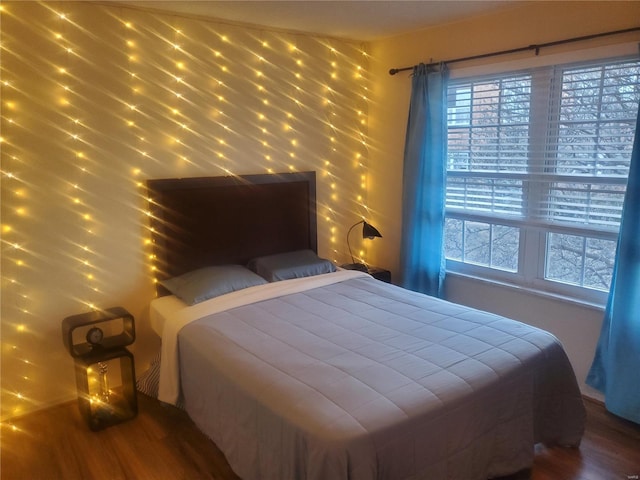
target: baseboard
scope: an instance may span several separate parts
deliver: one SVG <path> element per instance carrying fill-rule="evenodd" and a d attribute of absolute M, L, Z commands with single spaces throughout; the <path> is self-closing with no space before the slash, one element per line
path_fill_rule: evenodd
<path fill-rule="evenodd" d="M 583 393 L 582 396 L 583 400 L 602 407 L 602 408 L 606 408 L 605 402 L 601 399 L 593 397 Z"/>

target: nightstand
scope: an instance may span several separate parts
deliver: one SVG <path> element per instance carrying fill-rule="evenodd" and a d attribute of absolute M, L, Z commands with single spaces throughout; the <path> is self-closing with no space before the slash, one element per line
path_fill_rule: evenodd
<path fill-rule="evenodd" d="M 133 354 L 123 346 L 109 349 L 97 349 L 85 355 L 75 358 L 76 383 L 78 392 L 78 401 L 81 414 L 85 419 L 91 430 L 96 431 L 130 419 L 137 415 L 136 379 Z M 115 379 L 118 386 L 111 388 L 110 383 Z"/>
<path fill-rule="evenodd" d="M 361 263 L 354 263 L 352 264 L 344 264 L 340 267 L 349 270 L 355 270 L 362 271 L 371 275 L 376 279 L 387 283 L 391 283 L 391 275 L 390 271 L 379 267 L 370 266 L 368 267 Z"/>
<path fill-rule="evenodd" d="M 135 325 L 133 316 L 122 307 L 114 307 L 104 310 L 98 310 L 67 317 L 62 322 L 63 344 L 74 359 L 76 382 L 80 411 L 91 429 L 95 431 L 135 417 L 137 413 L 136 380 L 133 354 L 124 348 L 135 341 Z"/>
<path fill-rule="evenodd" d="M 368 273 L 378 280 L 388 283 L 391 283 L 391 275 L 390 271 L 379 267 L 370 266 L 368 269 Z"/>

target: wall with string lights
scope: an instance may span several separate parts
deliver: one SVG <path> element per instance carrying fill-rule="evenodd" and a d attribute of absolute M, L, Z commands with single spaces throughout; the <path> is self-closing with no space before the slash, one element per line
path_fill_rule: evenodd
<path fill-rule="evenodd" d="M 2 230 L 1 365 L 3 421 L 75 397 L 73 366 L 61 343 L 61 320 L 68 315 L 120 305 L 136 316 L 137 338 L 134 348 L 139 374 L 146 366 L 159 343 L 146 321 L 147 306 L 154 293 L 146 214 L 145 179 L 154 178 L 224 175 L 316 170 L 318 179 L 319 253 L 339 263 L 347 260 L 345 236 L 349 225 L 372 214 L 367 209 L 367 173 L 368 57 L 362 45 L 331 39 L 241 26 L 88 2 L 8 2 L 0 6 L 2 18 Z"/>

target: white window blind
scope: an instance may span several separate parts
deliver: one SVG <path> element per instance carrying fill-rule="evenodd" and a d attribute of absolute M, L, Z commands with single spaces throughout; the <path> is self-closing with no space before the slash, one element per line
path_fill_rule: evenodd
<path fill-rule="evenodd" d="M 529 122 L 531 98 L 531 75 L 525 74 L 500 78 L 458 83 L 449 88 L 448 101 L 455 106 L 448 109 L 448 162 L 447 207 L 519 216 L 523 214 L 524 185 L 523 176 L 528 170 Z"/>
<path fill-rule="evenodd" d="M 556 80 L 561 82 L 556 94 L 552 99 L 545 172 L 551 179 L 541 214 L 553 222 L 594 225 L 617 232 L 620 220 L 633 143 L 639 97 L 639 61 L 628 62 L 562 69 L 557 67 Z"/>

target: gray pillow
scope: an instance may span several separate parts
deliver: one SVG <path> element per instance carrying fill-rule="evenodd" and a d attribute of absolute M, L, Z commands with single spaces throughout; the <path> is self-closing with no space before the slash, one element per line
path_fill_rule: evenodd
<path fill-rule="evenodd" d="M 167 289 L 187 304 L 192 305 L 221 295 L 253 286 L 267 283 L 263 278 L 241 265 L 224 265 L 207 267 L 189 272 L 179 276 L 159 282 Z"/>
<path fill-rule="evenodd" d="M 311 250 L 300 250 L 291 252 L 284 253 L 255 258 L 249 262 L 248 267 L 262 277 L 271 282 L 295 278 L 300 278 L 337 271 L 335 265 L 328 260 L 318 257 L 316 253 Z"/>

